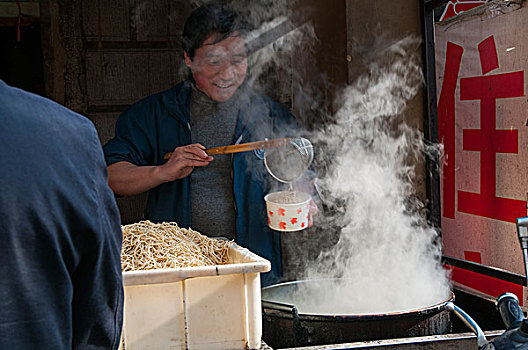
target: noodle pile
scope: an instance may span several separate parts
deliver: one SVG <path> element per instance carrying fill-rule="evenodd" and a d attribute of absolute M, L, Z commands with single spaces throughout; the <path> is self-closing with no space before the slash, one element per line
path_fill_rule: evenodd
<path fill-rule="evenodd" d="M 194 230 L 181 228 L 175 222 L 153 223 L 146 220 L 136 223 L 122 226 L 123 236 L 123 242 L 121 256 L 122 271 L 148 270 L 155 269 L 221 265 L 229 263 L 228 248 L 231 242 L 207 237 Z"/>

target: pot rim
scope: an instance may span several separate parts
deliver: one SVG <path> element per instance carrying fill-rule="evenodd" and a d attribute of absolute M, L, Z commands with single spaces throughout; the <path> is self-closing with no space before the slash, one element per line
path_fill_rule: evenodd
<path fill-rule="evenodd" d="M 380 318 L 389 319 L 407 317 L 426 315 L 437 313 L 443 311 L 448 303 L 454 301 L 455 297 L 453 292 L 451 290 L 449 299 L 442 302 L 432 305 L 416 309 L 402 311 L 398 311 L 386 313 L 368 314 L 331 314 L 309 313 L 298 312 L 297 305 L 280 302 L 270 300 L 266 300 L 264 296 L 261 297 L 262 301 L 263 314 L 270 315 L 265 310 L 269 310 L 276 315 L 282 313 L 289 318 L 288 314 L 292 317 L 293 313 L 298 313 L 299 318 L 307 320 L 342 320 L 344 321 L 378 319 Z M 272 285 L 262 288 L 263 293 L 264 291 L 288 285 L 296 285 L 305 282 L 339 280 L 342 278 L 323 278 L 319 279 L 308 279 L 285 282 Z M 292 312 L 287 313 L 284 308 L 289 308 Z"/>

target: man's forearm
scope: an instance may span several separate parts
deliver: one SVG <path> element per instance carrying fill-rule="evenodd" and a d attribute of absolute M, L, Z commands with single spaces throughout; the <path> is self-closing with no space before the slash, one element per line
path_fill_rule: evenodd
<path fill-rule="evenodd" d="M 149 190 L 161 184 L 166 181 L 161 179 L 158 166 L 137 166 L 131 163 L 125 161 L 121 161 L 113 164 L 108 167 L 108 182 L 110 187 L 116 194 L 123 195 L 132 195 L 141 193 Z"/>

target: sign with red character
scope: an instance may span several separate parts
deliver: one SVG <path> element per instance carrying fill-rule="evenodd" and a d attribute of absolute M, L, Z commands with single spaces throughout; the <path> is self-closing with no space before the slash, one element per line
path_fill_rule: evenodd
<path fill-rule="evenodd" d="M 515 225 L 516 218 L 526 216 L 526 194 L 528 190 L 528 104 L 526 99 L 528 62 L 528 7 L 518 7 L 505 13 L 478 11 L 473 15 L 451 21 L 447 24 L 442 22 L 436 23 L 435 34 L 439 138 L 441 145 L 440 169 L 441 173 L 441 199 L 443 255 L 476 263 L 521 275 L 525 274 L 522 253 L 518 242 Z M 467 288 L 495 297 L 503 291 L 514 291 L 523 304 L 522 287 L 497 279 L 454 268 L 452 275 L 454 282 Z"/>
<path fill-rule="evenodd" d="M 448 1 L 440 18 L 440 21 L 442 21 L 455 16 L 464 12 L 484 4 L 489 0 L 452 0 Z"/>

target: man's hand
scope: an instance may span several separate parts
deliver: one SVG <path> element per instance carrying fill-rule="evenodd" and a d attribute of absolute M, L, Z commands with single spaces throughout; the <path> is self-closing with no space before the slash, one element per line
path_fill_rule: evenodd
<path fill-rule="evenodd" d="M 204 152 L 205 147 L 199 144 L 192 144 L 176 148 L 168 161 L 164 165 L 150 166 L 138 166 L 126 161 L 121 161 L 113 164 L 108 167 L 109 181 L 109 185 L 116 194 L 125 195 L 132 195 L 142 193 L 160 185 L 160 184 L 189 176 L 193 169 L 198 166 L 207 166 L 214 158 L 209 156 Z"/>
<path fill-rule="evenodd" d="M 317 205 L 313 199 L 311 199 L 309 203 L 309 217 L 308 228 L 313 226 L 313 216 L 318 214 L 319 213 L 319 209 Z"/>
<path fill-rule="evenodd" d="M 208 156 L 203 145 L 197 143 L 175 148 L 171 156 L 167 162 L 160 166 L 160 175 L 165 182 L 173 181 L 177 179 L 181 179 L 189 176 L 195 167 L 201 167 L 209 165 L 213 158 L 214 157 Z"/>

